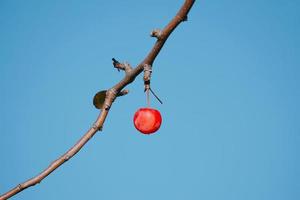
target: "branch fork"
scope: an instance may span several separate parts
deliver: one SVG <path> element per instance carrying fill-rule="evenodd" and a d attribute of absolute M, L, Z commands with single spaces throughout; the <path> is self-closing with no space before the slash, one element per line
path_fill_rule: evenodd
<path fill-rule="evenodd" d="M 107 90 L 105 99 L 104 103 L 103 108 L 104 109 L 107 111 L 109 110 L 112 104 L 118 95 L 119 91 L 118 93 L 115 88 L 110 88 L 112 89 Z"/>

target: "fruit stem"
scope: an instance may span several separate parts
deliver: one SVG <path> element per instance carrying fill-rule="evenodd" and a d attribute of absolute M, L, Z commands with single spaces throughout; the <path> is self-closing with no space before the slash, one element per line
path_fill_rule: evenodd
<path fill-rule="evenodd" d="M 150 107 L 150 101 L 149 88 L 146 90 L 147 106 L 149 109 Z"/>

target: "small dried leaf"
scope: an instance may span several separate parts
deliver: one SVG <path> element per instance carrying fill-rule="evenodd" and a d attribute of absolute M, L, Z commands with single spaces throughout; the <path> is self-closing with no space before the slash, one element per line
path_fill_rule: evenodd
<path fill-rule="evenodd" d="M 104 91 L 101 91 L 95 94 L 93 101 L 94 106 L 98 109 L 102 109 L 105 99 L 106 95 L 106 90 L 102 90 Z"/>

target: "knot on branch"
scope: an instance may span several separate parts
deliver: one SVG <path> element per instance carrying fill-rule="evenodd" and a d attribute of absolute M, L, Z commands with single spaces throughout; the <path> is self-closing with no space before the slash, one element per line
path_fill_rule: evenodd
<path fill-rule="evenodd" d="M 102 131 L 103 128 L 104 127 L 97 124 L 95 122 L 92 127 L 94 129 L 97 131 Z"/>
<path fill-rule="evenodd" d="M 149 89 L 150 89 L 150 83 L 152 71 L 152 66 L 148 64 L 144 64 L 143 67 L 144 65 L 144 75 L 143 80 L 144 78 L 145 91 Z"/>
<path fill-rule="evenodd" d="M 132 70 L 132 68 L 130 64 L 125 62 L 126 63 L 121 63 L 117 60 L 114 58 L 112 58 L 113 64 L 113 65 L 118 71 L 122 70 L 126 72 L 127 73 Z"/>
<path fill-rule="evenodd" d="M 65 161 L 67 161 L 72 157 L 70 155 L 66 154 L 64 158 Z"/>
<path fill-rule="evenodd" d="M 188 16 L 187 15 L 183 16 L 181 16 L 177 15 L 176 17 L 180 22 L 184 22 L 188 21 Z"/>
<path fill-rule="evenodd" d="M 153 29 L 155 30 L 151 31 L 150 36 L 153 37 L 157 37 L 155 38 L 160 39 L 162 34 L 162 31 L 159 29 Z"/>
<path fill-rule="evenodd" d="M 103 108 L 107 111 L 109 110 L 112 104 L 116 98 L 119 93 L 119 92 L 116 91 L 116 89 L 112 88 L 108 90 L 107 90 L 105 99 L 104 103 L 103 107 L 104 106 Z"/>

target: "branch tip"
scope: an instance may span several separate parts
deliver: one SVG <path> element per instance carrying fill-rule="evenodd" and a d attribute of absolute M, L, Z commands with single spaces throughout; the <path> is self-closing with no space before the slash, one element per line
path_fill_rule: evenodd
<path fill-rule="evenodd" d="M 132 70 L 132 68 L 130 64 L 126 62 L 125 63 L 121 63 L 117 60 L 114 58 L 112 58 L 114 69 L 115 67 L 118 71 L 123 70 L 127 73 L 131 70 Z"/>
<path fill-rule="evenodd" d="M 112 58 L 113 64 L 114 67 L 117 68 L 118 71 L 120 71 L 121 65 L 120 67 L 121 63 L 114 58 Z"/>

